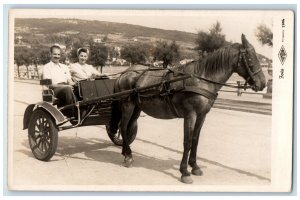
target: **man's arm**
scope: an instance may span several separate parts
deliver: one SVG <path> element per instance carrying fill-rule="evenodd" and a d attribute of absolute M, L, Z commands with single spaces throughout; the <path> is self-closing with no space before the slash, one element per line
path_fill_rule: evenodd
<path fill-rule="evenodd" d="M 72 86 L 76 84 L 72 81 L 72 80 L 69 68 L 65 65 L 64 66 L 67 78 L 67 83 Z"/>
<path fill-rule="evenodd" d="M 46 65 L 48 64 L 44 65 L 43 69 L 43 73 L 41 74 L 43 74 L 42 79 L 52 79 L 52 77 L 51 72 L 48 65 Z"/>
<path fill-rule="evenodd" d="M 68 84 L 72 86 L 76 85 L 75 84 L 74 80 L 73 82 L 72 79 L 68 79 Z"/>

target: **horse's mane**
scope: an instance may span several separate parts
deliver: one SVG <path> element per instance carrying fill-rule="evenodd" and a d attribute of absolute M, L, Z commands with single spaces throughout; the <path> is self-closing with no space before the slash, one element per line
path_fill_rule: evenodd
<path fill-rule="evenodd" d="M 223 47 L 211 53 L 204 58 L 200 60 L 196 60 L 184 66 L 185 70 L 189 70 L 187 69 L 191 66 L 194 66 L 194 73 L 201 75 L 210 76 L 216 73 L 223 72 L 230 70 L 231 64 L 230 62 L 232 58 L 233 51 L 230 50 L 234 47 L 241 45 L 237 43 L 234 44 L 231 44 Z"/>

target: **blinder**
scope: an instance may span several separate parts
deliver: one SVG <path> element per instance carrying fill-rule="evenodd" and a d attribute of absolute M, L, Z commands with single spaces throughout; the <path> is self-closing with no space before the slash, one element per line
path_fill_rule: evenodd
<path fill-rule="evenodd" d="M 262 69 L 260 68 L 254 71 L 255 72 L 252 71 L 254 66 L 252 62 L 251 64 L 251 59 L 246 56 L 248 50 L 249 50 L 253 48 L 246 48 L 248 49 L 242 48 L 241 47 L 239 54 L 239 58 L 238 62 L 237 67 L 240 67 L 241 63 L 242 62 L 243 62 L 249 76 L 246 80 L 244 87 L 244 90 L 246 90 L 247 86 L 248 81 L 249 83 L 250 77 L 255 83 L 256 78 L 255 77 L 258 73 L 262 71 Z M 249 61 L 250 63 L 247 62 Z"/>

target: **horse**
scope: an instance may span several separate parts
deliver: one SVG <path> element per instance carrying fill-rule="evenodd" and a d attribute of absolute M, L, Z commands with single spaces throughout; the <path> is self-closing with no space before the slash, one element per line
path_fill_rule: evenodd
<path fill-rule="evenodd" d="M 119 76 L 115 82 L 114 88 L 115 92 L 120 92 L 150 86 L 148 90 L 134 92 L 124 100 L 119 100 L 117 111 L 112 117 L 111 130 L 116 130 L 119 126 L 123 140 L 122 149 L 122 153 L 124 157 L 124 166 L 131 167 L 133 163 L 133 158 L 129 140 L 130 139 L 129 130 L 137 126 L 137 121 L 142 111 L 148 115 L 160 119 L 184 118 L 184 129 L 183 156 L 180 164 L 181 180 L 184 183 L 193 183 L 191 175 L 187 168 L 189 163 L 192 169 L 191 174 L 198 176 L 204 174 L 197 163 L 197 149 L 200 132 L 207 114 L 213 105 L 217 97 L 217 93 L 234 72 L 245 79 L 251 88 L 255 91 L 262 91 L 265 87 L 266 81 L 254 48 L 247 40 L 243 33 L 241 39 L 242 43 L 234 43 L 221 48 L 211 53 L 201 60 L 189 63 L 182 67 L 178 67 L 170 70 L 166 69 L 158 70 L 149 70 L 149 66 L 139 65 L 135 65 L 127 69 Z M 173 82 L 168 82 L 165 80 L 173 80 L 179 77 L 184 78 Z M 160 85 L 156 83 L 161 83 L 161 85 L 151 89 L 151 85 Z"/>

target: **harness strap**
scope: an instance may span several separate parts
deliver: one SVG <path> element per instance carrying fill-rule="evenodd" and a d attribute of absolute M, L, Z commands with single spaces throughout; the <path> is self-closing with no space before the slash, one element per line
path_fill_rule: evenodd
<path fill-rule="evenodd" d="M 168 83 L 164 83 L 169 80 L 170 80 L 170 76 L 169 75 L 171 74 L 169 70 L 163 75 L 164 82 L 162 84 L 162 89 L 166 91 L 166 94 L 161 94 L 161 96 L 164 96 L 167 103 L 171 111 L 176 117 L 180 117 L 180 116 L 173 102 L 172 101 L 173 95 L 171 94 L 174 94 L 170 92 L 170 84 Z"/>
<path fill-rule="evenodd" d="M 172 97 L 174 96 L 168 95 L 166 97 L 166 102 L 168 103 L 169 107 L 172 112 L 176 117 L 180 117 L 180 116 L 173 102 L 172 101 Z"/>
<path fill-rule="evenodd" d="M 209 99 L 214 100 L 217 98 L 218 94 L 219 93 L 215 93 L 211 92 L 208 90 L 194 86 L 185 86 L 183 90 L 183 92 L 190 92 L 194 93 L 199 94 Z"/>

